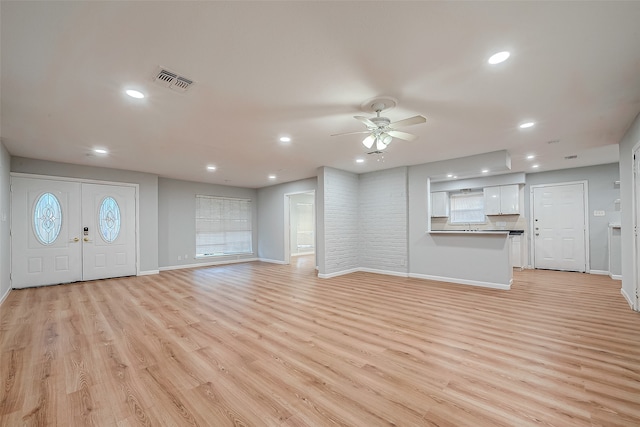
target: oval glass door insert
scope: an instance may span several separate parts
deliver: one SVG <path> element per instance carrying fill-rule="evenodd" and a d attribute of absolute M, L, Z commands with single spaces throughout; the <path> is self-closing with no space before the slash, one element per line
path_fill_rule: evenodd
<path fill-rule="evenodd" d="M 51 245 L 58 237 L 60 233 L 62 224 L 62 213 L 61 206 L 56 196 L 51 193 L 44 193 L 38 199 L 34 206 L 33 216 L 34 232 L 39 242 L 44 245 Z"/>
<path fill-rule="evenodd" d="M 119 234 L 121 226 L 121 220 L 120 209 L 115 199 L 111 197 L 105 197 L 100 205 L 99 214 L 99 228 L 102 239 L 107 243 L 111 243 L 115 241 Z"/>

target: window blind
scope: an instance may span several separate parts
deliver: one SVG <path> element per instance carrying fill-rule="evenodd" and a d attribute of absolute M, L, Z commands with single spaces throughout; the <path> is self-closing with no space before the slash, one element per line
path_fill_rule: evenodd
<path fill-rule="evenodd" d="M 484 197 L 483 193 L 465 193 L 463 194 L 455 194 L 450 196 L 450 223 L 454 224 L 467 223 L 485 223 L 484 206 Z"/>
<path fill-rule="evenodd" d="M 252 209 L 251 200 L 247 199 L 226 198 L 200 195 L 196 195 L 196 257 L 252 253 Z"/>

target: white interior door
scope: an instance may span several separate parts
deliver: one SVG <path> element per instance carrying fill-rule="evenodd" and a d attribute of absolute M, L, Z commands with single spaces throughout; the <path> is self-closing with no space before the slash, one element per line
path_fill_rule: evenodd
<path fill-rule="evenodd" d="M 537 187 L 533 188 L 533 212 L 534 266 L 536 268 L 585 272 L 586 268 L 586 256 L 585 235 L 586 231 L 585 216 L 585 188 L 583 183 L 556 185 Z"/>
<path fill-rule="evenodd" d="M 88 280 L 135 275 L 136 269 L 135 188 L 127 186 L 122 186 L 99 184 L 82 184 L 83 242 L 82 240 L 83 280 Z"/>
<path fill-rule="evenodd" d="M 81 219 L 80 200 L 80 183 L 13 177 L 11 189 L 11 243 L 12 247 L 11 280 L 13 288 L 21 288 L 78 281 L 82 279 L 81 253 L 82 249 L 80 223 Z"/>
<path fill-rule="evenodd" d="M 133 275 L 137 272 L 136 262 L 137 250 L 136 227 L 136 187 L 20 177 L 12 177 L 11 198 L 12 209 L 11 242 L 12 259 L 11 270 L 12 288 L 20 288 Z"/>
<path fill-rule="evenodd" d="M 634 270 L 636 294 L 635 309 L 640 311 L 640 234 L 639 230 L 640 224 L 640 148 L 634 152 L 634 166 L 633 175 L 634 183 L 633 187 L 635 192 L 635 202 L 634 235 L 635 252 L 636 258 L 634 262 Z"/>

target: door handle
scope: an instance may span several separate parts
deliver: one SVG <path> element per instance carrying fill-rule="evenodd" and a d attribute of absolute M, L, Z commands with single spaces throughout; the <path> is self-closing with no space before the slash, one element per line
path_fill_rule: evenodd
<path fill-rule="evenodd" d="M 539 233 L 535 233 L 536 236 L 539 236 Z"/>
<path fill-rule="evenodd" d="M 80 239 L 77 237 L 76 237 L 71 240 L 69 241 L 72 242 L 78 242 Z"/>
<path fill-rule="evenodd" d="M 91 241 L 88 237 L 84 237 L 84 242 L 90 242 Z"/>

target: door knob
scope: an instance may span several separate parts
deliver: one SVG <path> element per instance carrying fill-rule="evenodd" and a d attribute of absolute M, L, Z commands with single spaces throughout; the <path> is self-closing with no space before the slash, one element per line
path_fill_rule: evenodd
<path fill-rule="evenodd" d="M 539 236 L 539 233 L 535 233 L 536 236 Z"/>
<path fill-rule="evenodd" d="M 76 237 L 71 241 L 76 242 L 78 242 L 80 239 L 77 237 Z"/>
<path fill-rule="evenodd" d="M 84 239 L 82 239 L 86 242 L 89 242 L 90 241 L 88 237 L 84 237 Z"/>

